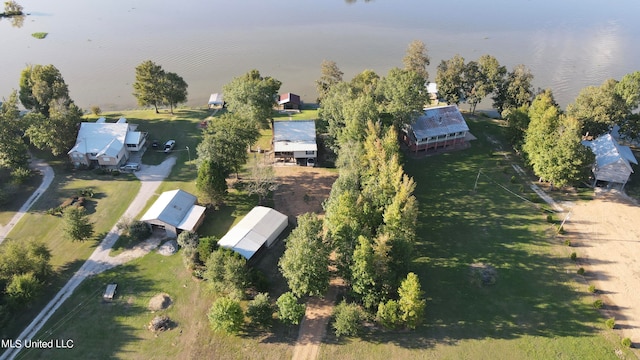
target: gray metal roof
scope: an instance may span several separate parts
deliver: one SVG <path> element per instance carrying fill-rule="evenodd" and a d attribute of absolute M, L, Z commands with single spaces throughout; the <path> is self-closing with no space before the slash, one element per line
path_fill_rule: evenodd
<path fill-rule="evenodd" d="M 274 137 L 274 151 L 317 151 L 315 120 L 292 121 L 274 121 L 273 129 Z"/>
<path fill-rule="evenodd" d="M 162 193 L 147 212 L 142 216 L 141 221 L 157 220 L 172 226 L 179 228 L 196 203 L 197 198 L 193 195 L 179 189 L 177 190 L 167 191 Z"/>
<path fill-rule="evenodd" d="M 467 124 L 456 105 L 450 105 L 448 106 L 444 106 L 425 109 L 424 114 L 416 119 L 411 125 L 411 128 L 417 140 L 424 139 L 430 137 L 435 137 L 452 133 L 469 131 Z"/>

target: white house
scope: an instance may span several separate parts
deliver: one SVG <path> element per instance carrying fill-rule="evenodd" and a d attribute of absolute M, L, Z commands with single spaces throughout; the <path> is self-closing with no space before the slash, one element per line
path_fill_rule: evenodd
<path fill-rule="evenodd" d="M 68 153 L 71 161 L 76 167 L 83 166 L 97 165 L 107 167 L 116 167 L 126 162 L 131 152 L 141 150 L 145 145 L 147 133 L 143 132 L 137 131 L 137 125 L 127 123 L 124 117 L 120 118 L 116 123 L 107 123 L 105 118 L 102 117 L 95 122 L 82 122 L 78 134 L 75 146 Z"/>
<path fill-rule="evenodd" d="M 196 204 L 197 198 L 193 195 L 182 190 L 173 190 L 162 193 L 147 212 L 142 216 L 141 221 L 145 222 L 156 228 L 160 228 L 165 230 L 168 237 L 176 238 L 180 231 L 195 231 L 202 223 L 204 219 L 205 208 Z"/>
<path fill-rule="evenodd" d="M 274 121 L 273 126 L 273 146 L 275 159 L 287 162 L 291 161 L 306 164 L 310 163 L 315 165 L 317 156 L 316 129 L 314 120 L 294 121 L 285 121 Z"/>
<path fill-rule="evenodd" d="M 623 188 L 633 171 L 631 164 L 639 164 L 630 148 L 619 144 L 610 134 L 605 134 L 592 141 L 582 141 L 584 145 L 590 148 L 595 155 L 595 163 L 592 169 L 595 178 L 594 183 L 600 180 L 612 183 L 620 183 Z"/>
<path fill-rule="evenodd" d="M 460 112 L 457 106 L 453 105 L 434 107 L 425 109 L 424 114 L 416 119 L 409 125 L 403 129 L 403 140 L 407 144 L 411 151 L 430 150 L 436 150 L 445 148 L 458 147 L 467 145 L 469 140 L 474 138 L 469 133 L 469 128 L 464 118 Z"/>
<path fill-rule="evenodd" d="M 263 246 L 270 247 L 277 238 L 288 225 L 288 217 L 285 215 L 273 209 L 267 207 L 257 206 L 252 209 L 249 213 L 218 241 L 219 246 L 230 249 L 240 254 L 248 260 L 252 258 Z"/>

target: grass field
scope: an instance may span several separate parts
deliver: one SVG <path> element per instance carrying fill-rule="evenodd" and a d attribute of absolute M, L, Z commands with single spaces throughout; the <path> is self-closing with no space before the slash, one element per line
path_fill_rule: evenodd
<path fill-rule="evenodd" d="M 551 224 L 545 222 L 545 215 L 537 205 L 524 201 L 494 183 L 499 183 L 515 193 L 529 199 L 529 194 L 521 194 L 520 182 L 512 183 L 511 178 L 515 172 L 489 139 L 501 139 L 498 125 L 485 121 L 470 121 L 471 132 L 479 138 L 466 150 L 406 161 L 406 171 L 417 181 L 416 195 L 420 204 L 418 238 L 412 270 L 419 275 L 427 298 L 427 315 L 424 326 L 413 332 L 392 332 L 369 334 L 359 339 L 347 340 L 332 338 L 321 349 L 321 359 L 389 359 L 393 358 L 454 359 L 596 359 L 617 358 L 613 351 L 620 346 L 620 339 L 604 326 L 604 318 L 591 305 L 592 300 L 569 258 L 569 250 L 554 241 Z M 489 264 L 497 269 L 497 283 L 492 286 L 479 287 L 470 282 L 469 265 L 478 262 Z M 479 169 L 488 176 L 480 176 L 475 194 L 473 190 Z"/>
<path fill-rule="evenodd" d="M 427 299 L 427 317 L 424 325 L 415 331 L 382 332 L 368 333 L 357 339 L 338 339 L 330 335 L 321 348 L 320 359 L 396 359 L 400 358 L 479 359 L 613 359 L 620 340 L 611 330 L 605 330 L 603 317 L 590 305 L 592 300 L 569 258 L 569 249 L 554 241 L 552 224 L 547 223 L 543 206 L 523 200 L 513 193 L 529 198 L 520 180 L 512 181 L 515 172 L 490 139 L 501 139 L 501 128 L 488 120 L 470 121 L 471 132 L 479 138 L 466 150 L 416 159 L 406 156 L 406 171 L 416 179 L 420 211 L 416 257 L 411 267 L 420 277 Z M 209 328 L 206 312 L 215 297 L 185 270 L 180 256 L 164 257 L 154 253 L 86 280 L 46 325 L 39 338 L 74 339 L 73 350 L 33 351 L 23 353 L 24 358 L 130 358 L 134 359 L 167 358 L 290 359 L 298 328 L 276 327 L 272 333 L 245 333 L 237 337 L 215 334 Z M 210 214 L 200 231 L 202 235 L 221 235 L 255 204 L 255 199 L 233 191 L 226 205 Z M 159 191 L 181 188 L 190 191 L 195 176 L 184 154 L 179 154 L 179 160 L 171 176 Z M 479 287 L 470 282 L 469 265 L 477 262 L 489 264 L 497 269 L 497 282 L 494 286 Z M 176 329 L 155 336 L 145 328 L 148 322 L 157 314 L 167 314 L 177 324 Z M 148 299 L 160 292 L 166 292 L 173 298 L 173 306 L 154 314 L 147 309 Z M 114 281 L 118 283 L 118 295 L 112 303 L 103 302 L 101 296 L 106 284 Z M 190 144 L 192 125 L 201 118 L 195 115 L 185 123 L 184 137 L 178 141 Z M 166 124 L 168 133 L 158 133 L 159 138 L 171 133 L 171 125 Z M 630 352 L 622 350 L 621 357 L 633 357 Z M 479 168 L 482 173 L 473 192 Z"/>

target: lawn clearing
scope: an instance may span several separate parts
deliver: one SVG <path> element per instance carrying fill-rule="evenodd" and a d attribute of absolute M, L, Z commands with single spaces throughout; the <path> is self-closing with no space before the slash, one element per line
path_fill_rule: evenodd
<path fill-rule="evenodd" d="M 331 337 L 321 350 L 321 359 L 353 359 L 426 358 L 521 359 L 562 358 L 597 359 L 616 358 L 615 349 L 620 348 L 620 338 L 604 329 L 604 317 L 590 306 L 592 301 L 579 279 L 563 245 L 554 243 L 552 224 L 546 223 L 545 214 L 538 205 L 523 200 L 512 193 L 529 198 L 528 188 L 510 179 L 515 172 L 490 139 L 501 139 L 501 128 L 489 120 L 468 122 L 472 132 L 478 139 L 466 150 L 406 161 L 405 169 L 417 182 L 416 195 L 420 204 L 418 238 L 412 270 L 420 276 L 427 301 L 427 315 L 424 326 L 412 332 L 390 332 L 365 335 L 362 339 L 344 340 Z M 496 285 L 478 287 L 470 277 L 470 265 L 479 262 L 491 265 L 498 271 Z M 486 176 L 479 177 L 476 192 L 472 192 L 480 168 Z M 502 184 L 508 191 L 495 184 Z M 628 351 L 622 354 L 632 357 Z"/>
<path fill-rule="evenodd" d="M 8 224 L 18 210 L 22 207 L 24 203 L 38 187 L 42 182 L 43 176 L 39 174 L 35 174 L 28 179 L 25 183 L 18 185 L 7 185 L 10 183 L 11 179 L 9 171 L 5 169 L 0 171 L 0 183 L 4 186 L 9 186 L 11 189 L 11 195 L 6 203 L 0 207 L 0 227 Z"/>

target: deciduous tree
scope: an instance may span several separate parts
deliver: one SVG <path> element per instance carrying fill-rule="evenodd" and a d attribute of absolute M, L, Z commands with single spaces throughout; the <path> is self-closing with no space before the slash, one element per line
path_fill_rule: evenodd
<path fill-rule="evenodd" d="M 48 150 L 55 156 L 66 153 L 75 143 L 78 132 L 78 126 L 82 121 L 83 111 L 73 103 L 68 104 L 54 101 L 51 105 L 48 118 L 41 114 L 34 113 L 24 116 L 28 126 L 25 132 L 33 145 L 42 150 Z"/>
<path fill-rule="evenodd" d="M 247 315 L 251 320 L 252 323 L 262 328 L 266 328 L 270 326 L 272 322 L 273 318 L 274 309 L 270 301 L 268 293 L 258 293 L 254 298 L 249 304 L 247 310 Z"/>
<path fill-rule="evenodd" d="M 338 67 L 335 61 L 328 60 L 324 60 L 321 64 L 321 76 L 316 82 L 316 86 L 318 94 L 318 102 L 322 103 L 323 99 L 333 86 L 343 81 L 343 73 Z"/>
<path fill-rule="evenodd" d="M 71 206 L 65 210 L 63 217 L 64 221 L 64 230 L 67 237 L 73 241 L 85 241 L 93 236 L 93 226 L 85 212 L 84 208 Z"/>
<path fill-rule="evenodd" d="M 201 203 L 217 206 L 223 202 L 227 192 L 228 187 L 226 181 L 229 169 L 225 169 L 221 164 L 210 159 L 203 159 L 198 166 L 198 173 L 196 181 L 196 187 L 199 192 L 199 199 Z"/>
<path fill-rule="evenodd" d="M 254 126 L 268 127 L 269 121 L 273 116 L 273 109 L 276 104 L 276 98 L 282 82 L 269 76 L 263 77 L 258 70 L 252 70 L 245 74 L 235 78 L 229 83 L 223 86 L 224 95 L 228 110 L 242 118 L 253 122 Z"/>
<path fill-rule="evenodd" d="M 380 113 L 387 114 L 391 121 L 389 122 L 400 128 L 412 122 L 415 117 L 419 116 L 428 100 L 424 79 L 417 72 L 396 68 L 392 68 L 385 78 L 381 79 L 376 90 L 380 107 Z"/>
<path fill-rule="evenodd" d="M 426 45 L 422 41 L 418 40 L 413 40 L 409 45 L 407 49 L 405 57 L 403 58 L 403 62 L 405 70 L 410 70 L 416 73 L 423 79 L 425 83 L 428 81 L 429 76 L 428 72 L 426 68 L 430 63 L 430 58 L 428 55 Z"/>
<path fill-rule="evenodd" d="M 240 255 L 226 248 L 220 248 L 210 254 L 206 263 L 206 270 L 204 274 L 204 278 L 209 281 L 212 287 L 216 292 L 228 294 L 232 296 L 242 298 L 244 290 L 249 281 L 249 274 L 246 265 L 246 260 Z"/>
<path fill-rule="evenodd" d="M 27 167 L 28 163 L 28 149 L 22 137 L 22 122 L 19 114 L 17 92 L 13 91 L 8 99 L 4 99 L 0 107 L 0 168 L 4 168 L 13 169 L 23 167 Z"/>
<path fill-rule="evenodd" d="M 250 180 L 249 178 L 245 189 L 249 195 L 258 195 L 258 203 L 262 204 L 269 194 L 276 190 L 279 185 L 277 181 L 271 164 L 263 164 L 256 160 L 251 169 Z"/>
<path fill-rule="evenodd" d="M 26 242 L 18 241 L 6 241 L 0 249 L 0 282 L 7 282 L 16 274 L 20 274 L 33 273 L 39 280 L 44 280 L 51 274 L 52 270 L 50 263 L 51 253 L 47 246 L 43 243 L 38 241 L 30 241 Z"/>
<path fill-rule="evenodd" d="M 334 320 L 332 326 L 337 337 L 346 336 L 354 336 L 358 335 L 362 327 L 361 323 L 364 317 L 362 310 L 357 304 L 347 302 L 343 300 L 334 309 L 333 316 Z"/>
<path fill-rule="evenodd" d="M 23 106 L 28 109 L 33 110 L 47 118 L 50 116 L 49 110 L 54 103 L 63 105 L 65 107 L 71 104 L 72 101 L 69 96 L 68 88 L 59 70 L 53 65 L 30 65 L 22 71 L 20 79 L 20 93 L 19 98 Z"/>
<path fill-rule="evenodd" d="M 278 316 L 281 322 L 288 324 L 292 324 L 296 325 L 300 323 L 301 320 L 305 313 L 305 304 L 299 304 L 297 299 L 295 295 L 291 292 L 286 292 L 279 297 L 276 302 L 278 309 Z"/>
<path fill-rule="evenodd" d="M 170 106 L 170 113 L 173 114 L 173 109 L 177 104 L 182 103 L 186 101 L 188 92 L 187 91 L 188 84 L 184 80 L 184 79 L 175 73 L 167 72 L 164 77 L 162 84 L 162 102 Z"/>
<path fill-rule="evenodd" d="M 8 299 L 8 303 L 15 307 L 23 306 L 29 304 L 41 291 L 43 287 L 43 283 L 32 273 L 25 273 L 21 274 L 16 274 L 12 277 L 5 290 L 6 295 Z"/>
<path fill-rule="evenodd" d="M 329 246 L 323 242 L 322 231 L 322 222 L 315 214 L 307 213 L 298 216 L 298 226 L 294 229 L 286 240 L 286 249 L 279 262 L 279 266 L 283 275 L 287 281 L 292 293 L 298 297 L 306 295 L 322 295 L 329 285 Z"/>
<path fill-rule="evenodd" d="M 419 280 L 417 275 L 411 272 L 402 283 L 398 290 L 399 298 L 398 304 L 401 313 L 401 317 L 403 321 L 408 328 L 414 329 L 423 321 L 426 304 Z"/>
<path fill-rule="evenodd" d="M 227 173 L 235 172 L 237 177 L 240 167 L 247 161 L 248 155 L 247 148 L 256 141 L 259 135 L 259 131 L 253 124 L 244 122 L 238 115 L 226 113 L 209 123 L 204 132 L 204 136 L 202 142 L 197 146 L 198 162 L 212 161 L 220 165 Z"/>
<path fill-rule="evenodd" d="M 504 110 L 517 108 L 523 106 L 529 105 L 533 98 L 533 89 L 532 85 L 533 75 L 527 67 L 522 64 L 515 66 L 513 70 L 507 74 L 506 78 L 497 86 L 493 99 L 493 106 L 502 114 Z"/>
<path fill-rule="evenodd" d="M 164 88 L 164 84 L 166 76 L 165 72 L 160 65 L 155 64 L 152 60 L 147 60 L 139 64 L 135 69 L 135 81 L 132 86 L 134 90 L 133 94 L 137 100 L 139 106 L 154 106 L 156 113 L 159 113 L 158 108 L 163 102 Z"/>
<path fill-rule="evenodd" d="M 465 65 L 465 59 L 457 53 L 454 57 L 448 60 L 442 60 L 437 69 L 436 82 L 438 85 L 438 96 L 450 104 L 458 104 L 464 100 L 465 89 L 464 74 L 466 66 Z"/>
<path fill-rule="evenodd" d="M 581 122 L 583 135 L 587 133 L 592 136 L 596 137 L 609 131 L 616 123 L 622 123 L 625 118 L 630 112 L 627 107 L 627 103 L 616 90 L 617 82 L 613 79 L 608 79 L 599 87 L 593 86 L 589 86 L 582 89 L 579 94 L 574 103 L 567 105 L 567 115 L 576 118 Z"/>
<path fill-rule="evenodd" d="M 224 297 L 220 297 L 213 303 L 207 315 L 211 326 L 214 331 L 220 331 L 234 334 L 240 331 L 244 323 L 244 313 L 238 301 Z"/>

